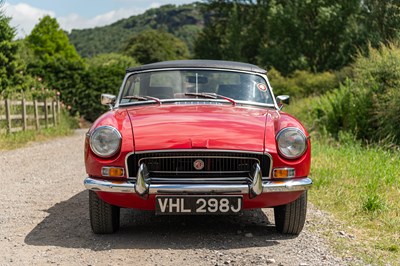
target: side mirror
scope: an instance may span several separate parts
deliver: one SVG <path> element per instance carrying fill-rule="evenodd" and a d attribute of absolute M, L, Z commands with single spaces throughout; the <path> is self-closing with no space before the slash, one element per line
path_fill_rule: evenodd
<path fill-rule="evenodd" d="M 284 104 L 290 104 L 290 96 L 288 95 L 280 95 L 276 97 L 276 100 L 279 108 L 282 109 Z"/>
<path fill-rule="evenodd" d="M 115 103 L 116 97 L 115 95 L 107 94 L 101 94 L 101 104 L 104 105 L 113 105 Z"/>

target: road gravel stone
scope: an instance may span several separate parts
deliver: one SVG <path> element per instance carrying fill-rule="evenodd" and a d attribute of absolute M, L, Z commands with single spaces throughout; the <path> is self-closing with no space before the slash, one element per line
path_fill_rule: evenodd
<path fill-rule="evenodd" d="M 273 211 L 269 209 L 246 211 L 236 216 L 155 216 L 154 212 L 127 210 L 121 210 L 121 228 L 118 233 L 111 235 L 94 235 L 90 229 L 88 209 L 88 192 L 84 189 L 83 182 L 85 171 L 83 160 L 83 147 L 85 130 L 77 130 L 74 135 L 45 142 L 34 143 L 26 147 L 9 151 L 0 151 L 0 265 L 166 265 L 278 265 L 287 266 L 310 265 L 353 265 L 362 264 L 355 258 L 350 257 L 342 258 L 333 252 L 326 239 L 322 237 L 321 231 L 309 230 L 308 226 L 312 223 L 313 229 L 318 226 L 326 215 L 310 205 L 307 223 L 302 233 L 297 237 L 279 235 L 274 228 Z"/>

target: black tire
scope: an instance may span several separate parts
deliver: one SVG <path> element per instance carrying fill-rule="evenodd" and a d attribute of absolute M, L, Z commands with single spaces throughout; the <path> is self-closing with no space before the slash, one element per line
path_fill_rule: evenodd
<path fill-rule="evenodd" d="M 109 204 L 100 199 L 96 193 L 92 191 L 89 191 L 89 205 L 90 219 L 92 231 L 96 234 L 108 234 L 116 232 L 119 228 L 120 224 L 120 208 Z"/>
<path fill-rule="evenodd" d="M 285 205 L 274 207 L 274 211 L 275 219 L 276 230 L 280 233 L 285 234 L 298 235 L 302 230 L 304 226 L 306 218 L 307 206 L 307 191 L 304 191 L 299 198 L 292 202 Z"/>

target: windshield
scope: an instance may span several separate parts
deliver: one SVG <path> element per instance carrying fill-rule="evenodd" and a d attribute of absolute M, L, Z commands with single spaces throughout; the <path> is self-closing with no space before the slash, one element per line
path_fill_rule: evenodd
<path fill-rule="evenodd" d="M 271 94 L 266 81 L 262 76 L 252 74 L 237 72 L 213 70 L 168 70 L 164 71 L 145 72 L 130 75 L 127 79 L 120 97 L 120 104 L 138 101 L 139 97 L 153 97 L 161 100 L 174 99 L 192 99 L 198 97 L 196 94 L 202 94 L 213 93 L 227 97 L 236 101 L 254 102 L 264 104 L 274 104 Z"/>

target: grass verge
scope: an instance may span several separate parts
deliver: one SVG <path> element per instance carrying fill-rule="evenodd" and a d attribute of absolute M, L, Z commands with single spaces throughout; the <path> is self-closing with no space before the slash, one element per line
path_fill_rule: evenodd
<path fill-rule="evenodd" d="M 32 130 L 17 132 L 10 134 L 0 134 L 0 150 L 6 150 L 15 149 L 26 145 L 31 142 L 48 140 L 56 137 L 70 135 L 73 131 L 73 129 L 77 128 L 78 124 L 76 119 L 71 117 L 63 111 L 60 116 L 60 123 L 56 127 L 52 127 L 45 129 L 44 128 L 37 131 Z"/>
<path fill-rule="evenodd" d="M 324 139 L 313 141 L 312 175 L 314 186 L 310 193 L 310 201 L 319 208 L 328 211 L 344 224 L 348 238 L 338 237 L 338 234 L 333 234 L 331 239 L 339 250 L 345 252 L 352 251 L 355 255 L 360 256 L 368 263 L 383 265 L 390 263 L 395 266 L 400 260 L 400 200 L 400 163 L 400 153 L 390 151 L 377 147 L 366 147 L 356 143 L 336 144 Z M 339 234 L 343 235 L 342 230 Z"/>
<path fill-rule="evenodd" d="M 367 146 L 356 140 L 349 134 L 339 132 L 338 140 L 333 140 L 325 135 L 318 126 L 318 122 L 313 112 L 316 98 L 310 98 L 302 99 L 284 109 L 289 113 L 293 114 L 305 123 L 306 127 L 312 130 L 312 157 L 311 176 L 315 184 L 310 192 L 310 201 L 319 209 L 331 213 L 337 222 L 326 228 L 325 233 L 337 249 L 345 257 L 350 255 L 362 258 L 366 263 L 376 265 L 398 265 L 400 257 L 400 152 L 381 147 L 377 144 Z"/>

